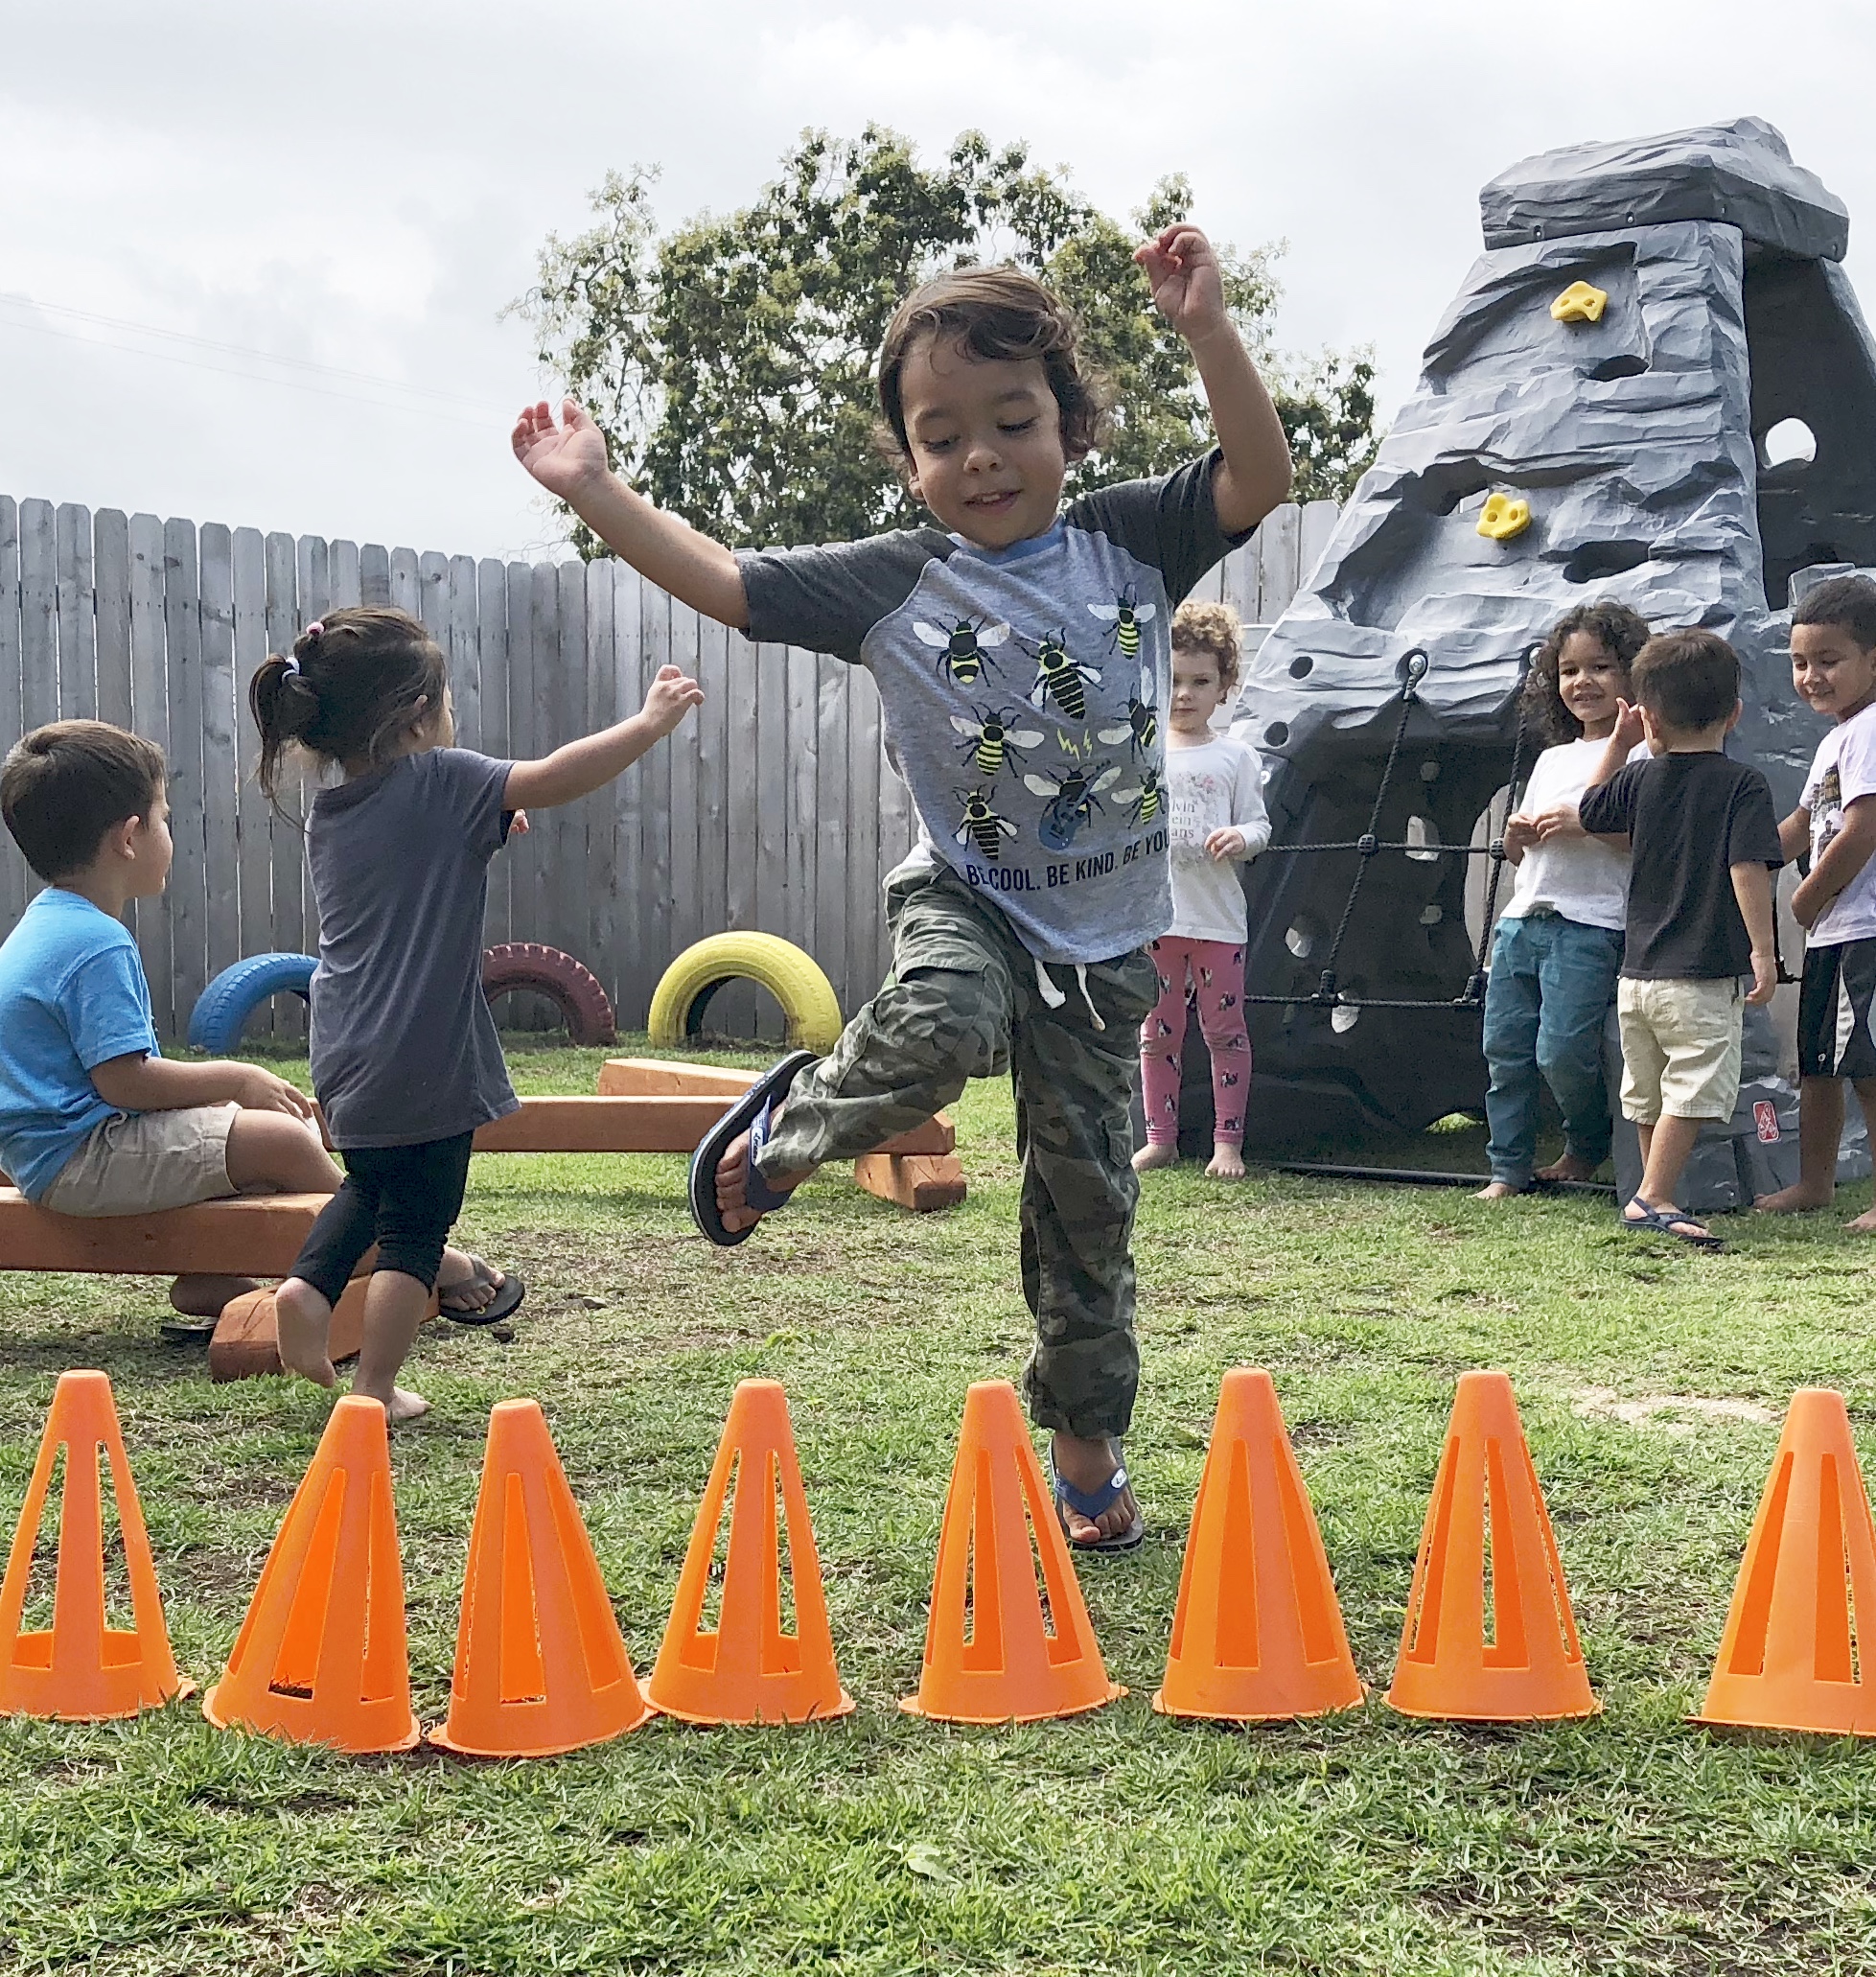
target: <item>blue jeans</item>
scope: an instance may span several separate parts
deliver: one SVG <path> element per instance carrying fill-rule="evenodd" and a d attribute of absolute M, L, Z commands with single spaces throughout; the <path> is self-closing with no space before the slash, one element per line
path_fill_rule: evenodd
<path fill-rule="evenodd" d="M 1497 925 L 1484 1011 L 1483 1046 L 1491 1076 L 1485 1107 L 1490 1130 L 1487 1151 L 1493 1179 L 1519 1188 L 1529 1185 L 1535 1161 L 1540 1074 L 1558 1102 L 1563 1120 L 1566 1151 L 1594 1166 L 1609 1155 L 1612 1126 L 1602 1058 L 1605 1019 L 1614 994 L 1624 945 L 1623 934 L 1548 914 L 1501 919 Z"/>

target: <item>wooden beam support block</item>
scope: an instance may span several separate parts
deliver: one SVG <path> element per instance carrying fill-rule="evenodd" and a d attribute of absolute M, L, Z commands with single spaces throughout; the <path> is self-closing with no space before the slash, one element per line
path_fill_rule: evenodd
<path fill-rule="evenodd" d="M 966 1198 L 967 1187 L 962 1166 L 954 1153 L 936 1155 L 895 1154 L 877 1151 L 855 1160 L 855 1184 L 875 1196 L 917 1214 L 957 1206 Z"/>
<path fill-rule="evenodd" d="M 322 1195 L 282 1195 L 232 1198 L 151 1215 L 83 1218 L 63 1215 L 30 1204 L 15 1189 L 0 1190 L 0 1269 L 151 1275 L 204 1273 L 280 1277 L 289 1272 L 315 1219 L 330 1198 Z"/>
<path fill-rule="evenodd" d="M 604 1060 L 597 1078 L 597 1092 L 603 1096 L 741 1095 L 755 1082 L 758 1072 L 713 1066 L 690 1065 L 662 1059 L 620 1058 Z"/>
<path fill-rule="evenodd" d="M 273 1292 L 263 1289 L 235 1299 L 222 1310 L 208 1349 L 211 1380 L 220 1383 L 284 1372 L 278 1350 Z M 354 1277 L 335 1308 L 329 1334 L 329 1354 L 336 1365 L 357 1357 L 361 1345 L 365 1295 L 370 1277 Z M 433 1320 L 438 1314 L 438 1303 L 433 1293 L 428 1315 Z"/>

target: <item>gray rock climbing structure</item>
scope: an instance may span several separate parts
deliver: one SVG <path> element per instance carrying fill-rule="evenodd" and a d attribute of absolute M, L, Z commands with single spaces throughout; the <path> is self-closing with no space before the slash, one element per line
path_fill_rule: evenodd
<path fill-rule="evenodd" d="M 1603 595 L 1621 598 L 1660 627 L 1703 624 L 1734 640 L 1746 663 L 1746 711 L 1734 751 L 1763 767 L 1789 808 L 1821 730 L 1790 686 L 1785 609 L 1793 576 L 1821 564 L 1876 565 L 1876 351 L 1841 266 L 1848 216 L 1766 123 L 1749 118 L 1726 126 L 1550 152 L 1501 173 L 1481 195 L 1487 246 L 1427 346 L 1418 386 L 1344 511 L 1319 565 L 1248 666 L 1233 725 L 1263 753 L 1276 848 L 1250 867 L 1249 996 L 1317 997 L 1312 1003 L 1253 1005 L 1252 1140 L 1295 1143 L 1367 1122 L 1413 1128 L 1483 1102 L 1475 965 L 1488 860 L 1450 849 L 1482 841 L 1488 804 L 1510 780 L 1525 657 L 1563 610 Z M 1810 426 L 1816 458 L 1766 466 L 1764 435 L 1788 419 Z M 1371 827 L 1378 850 L 1337 943 L 1360 850 L 1285 852 L 1283 847 L 1359 842 Z M 1370 817 L 1396 735 L 1401 741 L 1378 819 Z M 1453 1008 L 1382 1008 L 1386 1001 L 1453 1003 Z"/>

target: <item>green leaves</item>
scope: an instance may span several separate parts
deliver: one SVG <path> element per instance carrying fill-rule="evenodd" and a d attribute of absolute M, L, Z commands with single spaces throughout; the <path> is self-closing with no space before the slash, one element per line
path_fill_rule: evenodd
<path fill-rule="evenodd" d="M 541 361 L 559 373 L 606 431 L 615 466 L 659 502 L 732 547 L 849 540 L 919 519 L 890 456 L 875 446 L 874 358 L 889 318 L 909 290 L 947 266 L 1010 261 L 1050 281 L 1083 316 L 1091 359 L 1111 378 L 1118 398 L 1112 442 L 1072 472 L 1069 492 L 1168 470 L 1210 443 L 1210 422 L 1186 347 L 1154 310 L 1146 281 L 1130 257 L 1140 239 L 1191 213 L 1192 190 L 1182 175 L 1165 179 L 1126 227 L 1087 203 L 1059 171 L 1032 167 L 1022 144 L 995 151 L 980 132 L 965 131 L 929 170 L 898 132 L 870 125 L 854 140 L 808 129 L 752 205 L 722 218 L 705 214 L 660 236 L 649 200 L 656 172 L 611 173 L 592 198 L 596 224 L 571 241 L 550 236 L 539 258 L 540 282 L 514 306 L 535 328 Z M 1275 368 L 1273 385 L 1299 461 L 1298 498 L 1344 494 L 1374 454 L 1372 361 L 1364 354 L 1327 353 L 1312 365 Z M 1265 359 L 1281 245 L 1221 252 L 1228 298 L 1249 342 Z M 604 553 L 583 527 L 574 530 L 582 554 Z"/>

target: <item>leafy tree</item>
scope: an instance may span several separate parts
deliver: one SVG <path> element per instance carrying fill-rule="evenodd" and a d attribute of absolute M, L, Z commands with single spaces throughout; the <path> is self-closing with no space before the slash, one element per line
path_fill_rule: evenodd
<path fill-rule="evenodd" d="M 1072 473 L 1071 491 L 1168 469 L 1206 442 L 1210 426 L 1188 351 L 1153 308 L 1146 277 L 1130 259 L 1139 239 L 1190 213 L 1191 189 L 1182 177 L 1167 178 L 1126 229 L 1080 198 L 1060 173 L 1032 168 L 1021 144 L 995 151 L 976 132 L 961 135 L 938 169 L 923 169 L 906 138 L 873 126 L 853 141 L 808 130 L 754 203 L 724 219 L 706 215 L 660 236 L 649 198 L 656 173 L 611 174 L 592 199 L 597 223 L 571 241 L 551 236 L 539 258 L 540 283 L 515 306 L 534 327 L 541 356 L 607 431 L 616 464 L 660 504 L 732 546 L 845 540 L 913 522 L 920 513 L 874 443 L 873 361 L 889 318 L 906 291 L 943 267 L 1011 261 L 1054 285 L 1082 316 L 1092 356 L 1117 385 L 1114 439 Z M 1282 248 L 1222 249 L 1228 302 L 1271 380 L 1298 463 L 1297 498 L 1342 495 L 1374 455 L 1373 363 L 1365 354 L 1328 354 L 1311 368 L 1274 361 L 1266 329 L 1280 293 L 1272 270 Z M 583 554 L 604 553 L 581 525 L 574 534 Z"/>

